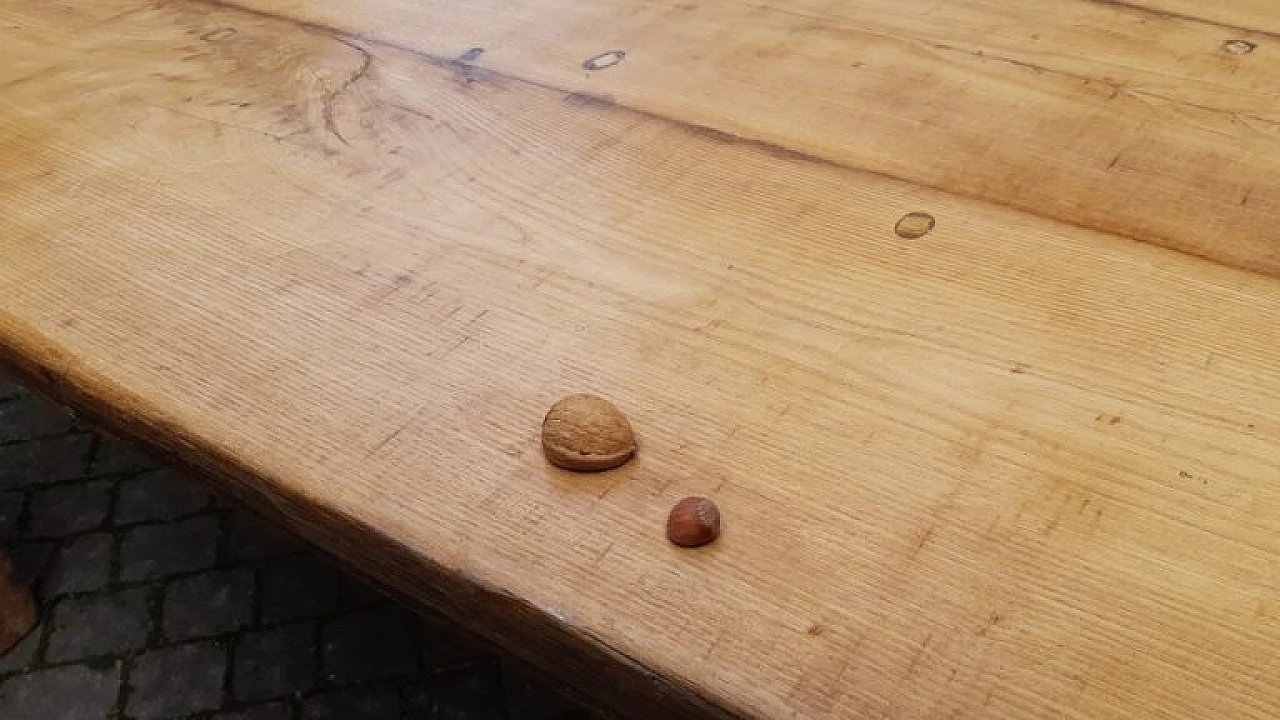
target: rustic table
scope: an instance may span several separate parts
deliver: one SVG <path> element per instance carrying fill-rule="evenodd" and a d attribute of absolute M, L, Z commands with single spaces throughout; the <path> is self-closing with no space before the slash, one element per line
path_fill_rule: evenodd
<path fill-rule="evenodd" d="M 783 1 L 346 0 L 6 0 L 0 7 L 0 346 L 6 363 L 55 396 L 212 474 L 216 482 L 415 602 L 434 605 L 637 717 L 1274 718 L 1280 710 L 1280 452 L 1280 261 L 1275 232 L 1280 214 L 1280 5 L 1265 0 Z M 583 389 L 609 396 L 630 416 L 641 442 L 637 459 L 610 473 L 580 476 L 548 467 L 537 445 L 540 417 L 558 396 Z M 667 509 L 691 493 L 713 497 L 724 513 L 724 536 L 701 550 L 675 549 L 662 536 Z"/>

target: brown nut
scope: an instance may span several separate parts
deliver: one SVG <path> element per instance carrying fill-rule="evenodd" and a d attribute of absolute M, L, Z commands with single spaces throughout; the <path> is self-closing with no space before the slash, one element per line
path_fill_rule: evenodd
<path fill-rule="evenodd" d="M 669 515 L 667 525 L 667 536 L 670 542 L 678 546 L 691 548 L 705 545 L 714 541 L 720 533 L 720 513 L 715 503 L 705 497 L 687 497 L 675 505 Z"/>
<path fill-rule="evenodd" d="M 615 468 L 627 462 L 635 452 L 635 437 L 629 421 L 613 404 L 597 396 L 588 394 L 574 394 L 561 399 L 548 412 L 542 425 L 542 443 L 545 456 L 553 464 L 562 468 L 578 471 L 600 471 Z"/>

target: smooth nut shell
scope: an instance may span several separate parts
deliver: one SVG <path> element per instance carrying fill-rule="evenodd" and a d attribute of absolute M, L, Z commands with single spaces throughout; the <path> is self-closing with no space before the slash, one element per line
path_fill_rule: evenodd
<path fill-rule="evenodd" d="M 628 461 L 635 452 L 635 437 L 629 421 L 612 403 L 595 395 L 576 394 L 565 397 L 552 406 L 544 419 L 542 429 L 542 442 L 544 453 L 550 463 L 562 468 L 578 471 L 602 471 L 617 467 Z"/>
<path fill-rule="evenodd" d="M 717 538 L 720 532 L 720 512 L 714 502 L 704 497 L 687 497 L 675 505 L 669 515 L 667 525 L 667 538 L 677 546 L 693 548 L 709 544 Z"/>

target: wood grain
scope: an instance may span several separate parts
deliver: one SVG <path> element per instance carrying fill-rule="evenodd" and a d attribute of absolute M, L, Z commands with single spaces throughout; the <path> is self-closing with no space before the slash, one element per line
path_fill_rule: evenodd
<path fill-rule="evenodd" d="M 215 474 L 226 486 L 416 601 L 433 604 L 637 716 L 811 718 L 1275 718 L 1280 701 L 1274 649 L 1280 639 L 1280 461 L 1280 284 L 1273 278 L 836 163 L 600 100 L 577 90 L 242 10 L 186 1 L 0 4 L 0 345 L 9 364 L 74 404 Z M 586 477 L 549 468 L 539 453 L 539 422 L 553 400 L 577 390 L 614 398 L 636 427 L 640 454 L 619 471 Z M 662 534 L 670 505 L 689 494 L 712 497 L 724 513 L 724 535 L 701 551 L 672 548 Z M 928 235 L 904 241 L 893 228 L 913 210 L 937 218 Z M 924 143 L 910 154 L 927 165 L 935 148 Z M 802 137 L 836 138 L 839 123 Z"/>
<path fill-rule="evenodd" d="M 354 5 L 344 0 L 235 0 L 249 8 L 388 42 L 447 59 L 481 47 L 475 65 L 571 92 L 602 96 L 629 107 L 959 194 L 1134 238 L 1261 272 L 1280 273 L 1273 228 L 1280 222 L 1280 190 L 1273 173 L 1280 160 L 1280 107 L 1273 80 L 1280 72 L 1280 47 L 1272 36 L 1160 11 L 1107 2 L 970 0 L 939 2 L 890 0 L 751 2 L 740 0 L 610 0 L 573 4 L 557 0 L 381 0 Z M 625 51 L 625 60 L 602 72 L 585 71 L 583 62 L 606 51 Z M 1243 56 L 1223 51 L 1232 38 L 1255 42 L 1261 49 Z M 1253 16 L 1243 2 L 1225 2 L 1239 16 Z M 1260 26 L 1275 12 L 1257 12 Z"/>

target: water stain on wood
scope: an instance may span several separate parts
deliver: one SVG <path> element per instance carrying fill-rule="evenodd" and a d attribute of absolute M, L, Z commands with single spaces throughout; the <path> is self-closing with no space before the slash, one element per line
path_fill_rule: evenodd
<path fill-rule="evenodd" d="M 625 57 L 625 51 L 616 50 L 603 53 L 587 60 L 583 64 L 584 69 L 591 71 L 600 71 L 614 66 L 620 63 Z"/>
<path fill-rule="evenodd" d="M 906 239 L 918 239 L 929 233 L 935 227 L 936 221 L 932 215 L 921 212 L 912 212 L 902 217 L 895 226 L 895 231 L 899 237 Z"/>
<path fill-rule="evenodd" d="M 1223 50 L 1229 54 L 1238 55 L 1243 55 L 1252 53 L 1257 47 L 1256 43 L 1237 39 L 1228 41 L 1223 46 Z"/>

